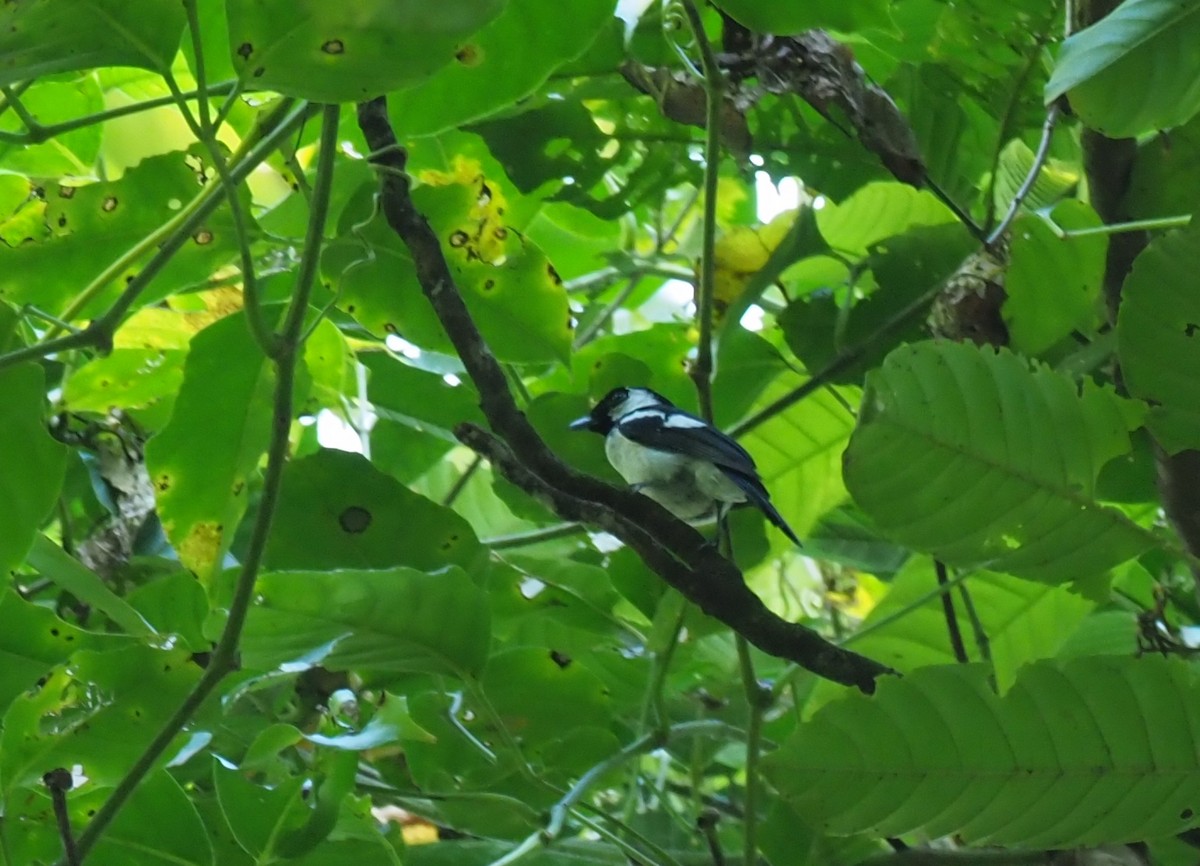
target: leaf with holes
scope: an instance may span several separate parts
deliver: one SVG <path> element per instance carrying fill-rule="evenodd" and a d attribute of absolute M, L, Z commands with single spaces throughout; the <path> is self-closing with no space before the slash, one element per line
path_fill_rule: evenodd
<path fill-rule="evenodd" d="M 764 759 L 764 773 L 798 812 L 836 835 L 869 831 L 885 837 L 919 831 L 930 837 L 958 834 L 967 842 L 1043 849 L 1098 845 L 1171 835 L 1200 824 L 1200 761 L 1194 744 L 1200 732 L 1200 686 L 1188 664 L 1174 659 L 1101 656 L 1033 664 L 1021 670 L 1013 687 L 1001 698 L 988 686 L 986 665 L 952 665 L 923 668 L 903 678 L 883 678 L 874 697 L 854 694 L 822 708 L 775 753 Z"/>
<path fill-rule="evenodd" d="M 327 449 L 289 463 L 284 471 L 281 494 L 264 562 L 272 569 L 384 568 L 401 565 L 431 571 L 451 564 L 470 569 L 479 563 L 484 551 L 470 525 L 455 512 L 413 492 L 357 454 Z"/>
<path fill-rule="evenodd" d="M 28 302 L 53 315 L 63 312 L 78 292 L 119 256 L 171 220 L 181 207 L 201 191 L 201 179 L 187 163 L 187 154 L 177 152 L 147 158 L 117 180 L 79 185 L 51 185 L 45 190 L 46 203 L 36 235 L 14 246 L 0 243 L 0 298 L 20 305 Z M 150 303 L 184 287 L 201 283 L 237 255 L 238 246 L 227 208 L 218 209 L 155 277 L 152 289 L 139 298 L 139 304 Z M 140 269 L 140 262 L 118 276 L 78 312 L 81 317 L 93 317 L 105 312 L 124 286 Z M 252 221 L 249 227 L 251 240 L 257 236 L 257 228 Z"/>
<path fill-rule="evenodd" d="M 350 570 L 327 572 L 276 572 L 264 574 L 257 583 L 258 602 L 250 611 L 242 644 L 244 666 L 257 671 L 270 671 L 285 663 L 295 670 L 319 664 L 328 669 L 443 673 L 461 676 L 478 674 L 487 659 L 490 631 L 487 595 L 460 568 L 452 567 L 431 575 L 403 567 L 376 571 Z"/>
<path fill-rule="evenodd" d="M 1156 238 L 1138 257 L 1126 282 L 1117 324 L 1118 350 L 1125 382 L 1131 394 L 1151 403 L 1148 424 L 1159 443 L 1170 453 L 1200 446 L 1200 382 L 1193 373 L 1200 365 L 1200 301 L 1195 290 L 1195 277 L 1200 265 L 1200 227 Z"/>
<path fill-rule="evenodd" d="M 416 84 L 455 60 L 463 41 L 503 10 L 505 0 L 443 0 L 435 5 L 422 0 L 357 0 L 353 3 L 330 3 L 320 0 L 241 0 L 227 4 L 229 35 L 234 65 L 245 82 L 292 96 L 323 102 L 360 101 Z"/>
<path fill-rule="evenodd" d="M 1114 508 L 1100 504 L 1094 491 L 1097 474 L 1109 460 L 1129 451 L 1129 432 L 1141 423 L 1140 407 L 1086 381 L 1081 392 L 1070 378 L 1007 352 L 957 343 L 925 342 L 898 348 L 868 377 L 857 427 L 844 457 L 844 474 L 850 494 L 884 531 L 905 544 L 960 567 L 983 567 L 1053 584 L 1093 576 L 1157 544 L 1157 538 Z"/>
<path fill-rule="evenodd" d="M 1063 44 L 1052 75 L 1044 90 L 1047 104 L 1067 93 L 1072 109 L 1089 126 L 1112 138 L 1131 137 L 1149 131 L 1182 125 L 1200 109 L 1200 3 L 1195 0 L 1127 0 L 1100 21 L 1070 36 Z"/>

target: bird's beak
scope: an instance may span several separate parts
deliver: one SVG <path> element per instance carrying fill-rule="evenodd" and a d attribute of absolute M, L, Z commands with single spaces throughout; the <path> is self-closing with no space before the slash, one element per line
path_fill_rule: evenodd
<path fill-rule="evenodd" d="M 588 415 L 577 419 L 569 423 L 568 429 L 576 431 L 583 430 L 588 430 L 592 428 L 593 422 L 592 416 Z"/>

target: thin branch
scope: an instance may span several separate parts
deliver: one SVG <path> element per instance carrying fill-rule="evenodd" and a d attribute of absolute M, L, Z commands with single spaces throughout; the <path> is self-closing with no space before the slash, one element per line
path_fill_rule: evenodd
<path fill-rule="evenodd" d="M 192 117 L 172 75 L 168 72 L 164 77 L 173 95 L 177 95 L 179 110 L 197 138 L 202 142 L 216 171 L 228 201 L 240 255 L 243 287 L 243 305 L 250 331 L 256 342 L 268 358 L 273 358 L 278 347 L 278 338 L 266 323 L 258 290 L 255 265 L 251 249 L 246 214 L 239 196 L 239 184 L 233 182 L 213 124 L 207 95 L 204 56 L 197 0 L 184 0 L 195 60 L 195 74 L 197 82 L 199 117 L 198 124 Z"/>
<path fill-rule="evenodd" d="M 682 0 L 682 7 L 700 51 L 705 95 L 704 191 L 700 271 L 696 294 L 696 317 L 699 331 L 697 359 L 691 373 L 697 387 L 702 418 L 712 421 L 711 384 L 713 373 L 713 304 L 715 285 L 715 237 L 720 157 L 720 116 L 723 103 L 723 86 L 722 75 L 703 27 L 703 22 L 693 0 Z"/>
<path fill-rule="evenodd" d="M 937 581 L 940 591 L 940 597 L 950 642 L 956 661 L 961 664 L 965 664 L 969 662 L 954 606 L 952 596 L 948 591 L 949 580 L 945 564 L 939 559 L 934 559 L 934 565 Z"/>
<path fill-rule="evenodd" d="M 500 550 L 518 548 L 587 533 L 586 527 L 578 523 L 566 523 L 553 526 L 481 540 L 483 544 L 494 550 Z"/>
<path fill-rule="evenodd" d="M 64 860 L 67 866 L 79 866 L 81 859 L 74 840 L 70 822 L 66 794 L 73 786 L 73 780 L 70 771 L 64 768 L 57 768 L 43 774 L 43 782 L 50 791 L 54 813 L 64 853 Z"/>
<path fill-rule="evenodd" d="M 1047 159 L 1055 125 L 1059 114 L 1059 107 L 1056 102 L 1048 111 L 1042 129 L 1041 139 L 1032 164 L 1026 177 L 1014 195 L 1005 215 L 987 237 L 986 244 L 989 248 L 997 243 L 1014 221 L 1024 200 L 1032 189 Z"/>
<path fill-rule="evenodd" d="M 482 463 L 482 459 L 479 455 L 475 455 L 469 465 L 460 474 L 444 497 L 441 504 L 445 507 L 450 507 L 456 500 L 466 487 L 470 480 L 480 467 Z"/>
<path fill-rule="evenodd" d="M 875 678 L 890 671 L 887 667 L 834 646 L 812 630 L 776 617 L 746 585 L 738 569 L 712 549 L 698 532 L 647 497 L 579 473 L 562 463 L 548 448 L 515 403 L 502 368 L 488 348 L 468 312 L 445 259 L 439 239 L 412 202 L 406 168 L 407 153 L 397 141 L 387 114 L 386 99 L 381 97 L 358 105 L 358 121 L 371 152 L 370 162 L 379 169 L 382 208 L 388 223 L 410 249 L 420 284 L 480 395 L 480 409 L 499 438 L 467 423 L 455 430 L 459 440 L 485 455 L 500 472 L 535 498 L 550 505 L 562 519 L 592 523 L 617 536 L 664 578 L 705 611 L 741 633 L 767 653 L 793 660 L 818 674 L 872 692 Z"/>
<path fill-rule="evenodd" d="M 40 125 L 36 119 L 28 110 L 21 100 L 18 91 L 9 86 L 2 86 L 0 90 L 4 97 L 6 106 L 11 108 L 23 124 L 29 129 L 40 128 Z"/>
<path fill-rule="evenodd" d="M 858 363 L 883 338 L 892 332 L 906 326 L 915 317 L 922 314 L 942 291 L 944 283 L 931 289 L 916 299 L 861 341 L 838 355 L 815 375 L 792 391 L 732 427 L 729 431 L 730 436 L 739 437 L 759 426 L 830 383 L 838 376 Z"/>
<path fill-rule="evenodd" d="M 337 142 L 338 106 L 324 108 L 316 186 L 303 255 L 274 366 L 276 374 L 270 439 L 260 505 L 237 580 L 224 629 L 203 674 L 176 712 L 166 722 L 100 808 L 77 841 L 81 861 L 101 837 L 133 792 L 223 679 L 237 668 L 238 647 L 279 497 L 293 414 L 293 395 L 297 363 L 301 351 L 300 336 L 321 249 Z"/>
<path fill-rule="evenodd" d="M 28 129 L 26 133 L 16 133 L 8 131 L 0 131 L 0 143 L 19 145 L 29 145 L 38 144 L 70 132 L 90 126 L 160 107 L 176 104 L 176 96 L 171 94 L 86 115 L 56 124 L 42 125 L 34 121 L 34 127 Z M 234 93 L 238 90 L 239 81 L 227 81 L 209 87 L 205 92 L 209 95 L 222 95 Z M 192 90 L 182 94 L 184 99 L 197 99 L 202 93 L 198 90 Z"/>
<path fill-rule="evenodd" d="M 706 840 L 712 860 L 714 866 L 726 866 L 726 861 L 716 829 L 720 819 L 720 812 L 712 807 L 703 811 L 697 820 L 697 827 Z"/>
<path fill-rule="evenodd" d="M 747 641 L 740 635 L 735 635 L 735 640 L 741 677 L 749 711 L 747 729 L 743 831 L 743 863 L 750 866 L 756 863 L 758 851 L 757 834 L 759 779 L 758 764 L 762 742 L 762 728 L 765 712 L 772 700 L 772 692 L 761 685 L 757 678 Z"/>
<path fill-rule="evenodd" d="M 996 142 L 992 157 L 988 186 L 985 195 L 986 218 L 984 223 L 988 232 L 993 227 L 995 215 L 995 188 L 999 172 L 999 161 L 1009 137 L 1012 122 L 1023 91 L 1033 70 L 1037 67 L 1042 58 L 1042 52 L 1050 36 L 1054 18 L 1053 14 L 1047 17 L 1047 26 L 1038 36 L 1035 43 L 1015 79 L 997 134 Z"/>
<path fill-rule="evenodd" d="M 965 612 L 972 627 L 974 639 L 980 656 L 984 661 L 990 664 L 992 660 L 989 638 L 974 605 L 968 587 L 965 583 L 960 585 L 959 590 Z"/>

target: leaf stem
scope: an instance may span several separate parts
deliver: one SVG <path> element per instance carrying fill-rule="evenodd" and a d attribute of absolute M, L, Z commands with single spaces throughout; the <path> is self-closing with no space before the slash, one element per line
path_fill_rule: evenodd
<path fill-rule="evenodd" d="M 986 244 L 989 248 L 995 245 L 1009 228 L 1016 217 L 1023 202 L 1032 189 L 1047 158 L 1059 112 L 1058 104 L 1053 104 L 1047 113 L 1042 129 L 1041 139 L 1032 164 L 1023 182 L 1014 195 L 1007 211 L 999 223 L 987 237 Z"/>
<path fill-rule="evenodd" d="M 42 143 L 52 138 L 90 126 L 156 108 L 176 104 L 176 95 L 171 94 L 86 115 L 56 124 L 42 125 L 35 120 L 25 133 L 15 133 L 8 131 L 0 131 L 0 143 L 20 145 L 29 145 Z M 238 90 L 239 81 L 225 81 L 207 88 L 205 92 L 210 95 L 232 94 Z M 183 93 L 183 98 L 191 100 L 200 97 L 201 91 L 197 89 Z M 7 94 L 11 88 L 2 88 L 0 92 Z M 12 107 L 17 111 L 15 102 Z"/>
<path fill-rule="evenodd" d="M 338 105 L 324 107 L 313 205 L 295 288 L 274 363 L 276 371 L 270 440 L 260 505 L 235 587 L 225 626 L 201 678 L 128 771 L 78 839 L 79 858 L 81 862 L 96 844 L 130 796 L 221 681 L 238 667 L 238 648 L 280 493 L 283 470 L 288 452 L 301 328 L 317 266 L 328 208 L 334 157 L 337 151 Z M 269 153 L 275 147 L 269 135 L 262 143 Z M 275 133 L 290 126 L 284 122 Z"/>
<path fill-rule="evenodd" d="M 965 664 L 969 662 L 957 617 L 951 593 L 947 590 L 948 578 L 946 564 L 939 559 L 934 559 L 934 566 L 937 582 L 940 589 L 940 597 L 952 651 L 958 663 Z"/>
<path fill-rule="evenodd" d="M 748 641 L 741 634 L 735 634 L 735 638 L 740 672 L 749 712 L 747 725 L 743 830 L 743 863 L 747 866 L 753 866 L 757 861 L 757 819 L 759 787 L 759 775 L 758 766 L 760 754 L 763 716 L 772 699 L 772 693 L 759 683 L 754 668 Z"/>

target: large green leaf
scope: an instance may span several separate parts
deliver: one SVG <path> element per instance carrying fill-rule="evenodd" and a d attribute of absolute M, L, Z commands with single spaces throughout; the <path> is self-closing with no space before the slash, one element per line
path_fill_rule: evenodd
<path fill-rule="evenodd" d="M 37 144 L 0 143 L 0 168 L 20 172 L 35 178 L 83 175 L 90 174 L 101 144 L 102 127 L 96 124 L 69 131 Z M 47 80 L 39 82 L 23 91 L 20 98 L 23 106 L 41 125 L 50 126 L 73 121 L 80 117 L 99 112 L 105 108 L 104 95 L 94 76 L 86 75 L 67 81 Z M 26 127 L 19 116 L 10 111 L 0 115 L 0 130 L 24 135 Z"/>
<path fill-rule="evenodd" d="M 903 678 L 883 678 L 875 697 L 853 695 L 823 708 L 774 754 L 764 760 L 764 773 L 801 815 L 835 833 L 871 832 L 890 837 L 919 829 L 930 837 L 957 834 L 967 841 L 1043 849 L 1125 842 L 1177 833 L 1200 823 L 1196 795 L 1200 764 L 1194 742 L 1200 729 L 1200 689 L 1188 664 L 1175 660 L 1107 656 L 1034 664 L 1021 671 L 1013 688 L 1001 698 L 988 686 L 986 666 L 956 665 L 924 668 Z"/>
<path fill-rule="evenodd" d="M 319 664 L 331 669 L 375 670 L 393 673 L 419 671 L 464 675 L 479 673 L 486 659 L 490 637 L 487 595 L 461 570 L 453 567 L 431 575 L 406 568 L 375 571 L 279 572 L 264 574 L 257 584 L 259 603 L 250 611 L 242 644 L 245 667 L 266 672 L 286 663 L 303 666 Z"/>
<path fill-rule="evenodd" d="M 516 0 L 507 4 L 502 13 L 460 47 L 453 64 L 444 67 L 421 85 L 390 96 L 389 113 L 401 138 L 434 133 L 478 119 L 513 104 L 539 87 L 557 67 L 582 53 L 611 18 L 615 5 L 614 0 L 573 0 L 565 20 L 563 6 L 555 0 Z M 412 0 L 418 6 L 424 0 Z"/>
<path fill-rule="evenodd" d="M 1001 310 L 1014 349 L 1031 355 L 1044 351 L 1077 328 L 1089 333 L 1099 317 L 1099 298 L 1105 267 L 1106 239 L 1098 234 L 1062 240 L 1041 216 L 1032 214 L 1019 217 L 1013 224 L 1010 259 L 1005 281 L 1006 299 Z M 1051 213 L 1052 220 L 1064 229 L 1095 228 L 1102 222 L 1088 204 L 1070 199 L 1061 203 Z"/>
<path fill-rule="evenodd" d="M 455 175 L 427 173 L 435 183 L 416 188 L 413 199 L 440 238 L 451 271 L 467 305 L 488 344 L 501 360 L 522 363 L 567 360 L 571 348 L 572 322 L 561 279 L 542 251 L 507 222 L 504 193 L 498 182 L 481 174 L 477 163 L 464 160 L 457 165 Z M 324 257 L 325 269 L 340 273 L 340 306 L 375 334 L 393 333 L 426 349 L 448 353 L 454 348 L 421 290 L 410 252 L 379 214 L 350 239 L 331 247 Z M 362 242 L 369 244 L 369 256 L 363 258 Z"/>
<path fill-rule="evenodd" d="M 1096 474 L 1107 461 L 1129 450 L 1129 434 L 1141 421 L 1136 405 L 1088 382 L 1080 389 L 1069 378 L 1010 353 L 965 344 L 928 342 L 898 348 L 868 378 L 857 428 L 845 455 L 844 473 L 851 495 L 881 528 L 901 542 L 955 565 L 988 568 L 1055 584 L 1096 574 L 1155 545 L 1155 537 L 1115 509 L 1098 503 L 1095 493 Z"/>
<path fill-rule="evenodd" d="M 292 96 L 324 102 L 361 101 L 395 89 L 412 86 L 461 56 L 463 41 L 502 11 L 506 0 L 449 0 L 434 5 L 422 0 L 357 0 L 353 3 L 330 3 L 320 0 L 232 0 L 226 4 L 233 61 L 245 81 Z"/>
<path fill-rule="evenodd" d="M 483 552 L 471 526 L 452 510 L 416 494 L 376 468 L 361 455 L 335 450 L 322 450 L 308 457 L 290 462 L 285 469 L 281 495 L 266 553 L 267 567 L 275 569 L 387 568 L 398 564 L 429 571 L 451 564 L 471 569 Z"/>
<path fill-rule="evenodd" d="M 42 679 L 38 689 L 16 698 L 5 716 L 0 741 L 0 786 L 7 795 L 16 787 L 37 784 L 48 767 L 83 765 L 83 773 L 98 785 L 113 785 L 124 775 L 179 706 L 200 675 L 200 667 L 191 661 L 189 652 L 180 649 L 160 650 L 137 643 L 116 650 L 75 652 L 68 666 L 60 667 Z"/>
<path fill-rule="evenodd" d="M 1200 299 L 1195 290 L 1195 277 L 1200 264 L 1200 227 L 1156 238 L 1138 257 L 1126 282 L 1117 324 L 1118 348 L 1124 380 L 1131 394 L 1146 400 L 1151 406 L 1148 423 L 1158 442 L 1171 454 L 1189 448 L 1200 448 L 1200 381 L 1193 374 L 1200 364 Z"/>
<path fill-rule="evenodd" d="M 0 297 L 18 304 L 30 303 L 53 315 L 62 312 L 74 296 L 107 266 L 168 221 L 201 190 L 198 173 L 187 165 L 185 154 L 178 152 L 146 159 L 115 181 L 48 188 L 41 222 L 34 237 L 12 246 L 0 243 Z M 206 221 L 155 278 L 154 289 L 142 298 L 142 302 L 164 297 L 178 288 L 199 283 L 236 256 L 238 246 L 226 208 L 222 208 Z M 81 316 L 92 317 L 105 310 L 122 288 L 140 269 L 140 262 L 121 274 L 79 312 Z"/>
<path fill-rule="evenodd" d="M 71 4 L 70 14 L 65 14 L 62 5 L 54 0 L 30 0 L 0 6 L 0 86 L 55 73 L 101 66 L 133 66 L 162 71 L 168 69 L 177 50 L 185 19 L 181 4 L 161 3 L 156 0 L 88 0 Z"/>
<path fill-rule="evenodd" d="M 159 515 L 165 532 L 187 568 L 206 578 L 221 561 L 247 505 L 247 483 L 269 441 L 274 376 L 271 366 L 252 337 L 242 313 L 216 321 L 195 336 L 185 366 L 183 382 L 169 424 L 146 444 L 146 466 L 155 488 Z"/>
<path fill-rule="evenodd" d="M 884 239 L 921 226 L 933 226 L 956 222 L 954 214 L 930 192 L 897 182 L 878 182 L 865 185 L 844 201 L 835 205 L 831 203 L 817 211 L 816 218 L 821 235 L 831 248 L 845 255 L 856 257 L 864 256 L 873 245 Z"/>
<path fill-rule="evenodd" d="M 1197 0 L 1127 0 L 1099 22 L 1069 37 L 1063 44 L 1044 96 L 1048 103 L 1066 93 L 1076 114 L 1089 126 L 1115 138 L 1134 136 L 1149 131 L 1185 124 L 1200 108 L 1200 4 Z"/>
<path fill-rule="evenodd" d="M 213 848 L 203 822 L 184 788 L 167 771 L 159 770 L 148 775 L 134 790 L 127 805 L 118 814 L 111 828 L 101 837 L 93 855 L 97 862 L 127 863 L 131 866 L 170 864 L 174 866 L 202 866 L 213 863 Z"/>
<path fill-rule="evenodd" d="M 0 535 L 0 574 L 6 574 L 21 561 L 58 497 L 65 473 L 67 449 L 48 434 L 45 418 L 45 381 L 41 368 L 31 363 L 0 370 L 0 456 Z"/>

